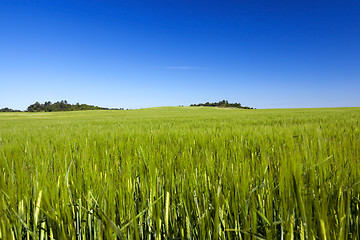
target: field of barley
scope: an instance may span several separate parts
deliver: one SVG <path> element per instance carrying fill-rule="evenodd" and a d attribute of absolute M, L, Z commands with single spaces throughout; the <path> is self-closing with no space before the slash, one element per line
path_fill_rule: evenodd
<path fill-rule="evenodd" d="M 165 107 L 123 111 L 89 111 L 42 113 L 0 113 L 0 239 L 204 239 L 360 239 L 360 108 L 288 109 L 254 110 L 184 107 Z"/>

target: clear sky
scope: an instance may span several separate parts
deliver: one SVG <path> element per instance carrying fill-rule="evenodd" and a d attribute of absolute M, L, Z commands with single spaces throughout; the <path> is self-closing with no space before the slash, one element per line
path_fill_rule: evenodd
<path fill-rule="evenodd" d="M 0 0 L 0 106 L 23 110 L 29 105 L 35 102 L 66 100 L 70 103 L 84 103 L 107 107 L 141 108 L 146 107 L 188 105 L 201 102 L 227 100 L 258 108 L 360 106 L 360 1 L 337 1 L 295 0 L 291 1 L 259 0 L 216 1 L 206 0 L 145 0 Z"/>

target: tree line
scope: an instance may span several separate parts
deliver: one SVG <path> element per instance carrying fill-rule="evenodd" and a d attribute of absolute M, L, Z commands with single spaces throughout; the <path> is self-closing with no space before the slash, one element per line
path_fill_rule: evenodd
<path fill-rule="evenodd" d="M 247 106 L 243 106 L 239 103 L 229 103 L 228 100 L 222 100 L 222 101 L 210 103 L 210 102 L 196 104 L 192 104 L 189 106 L 194 107 L 202 106 L 213 107 L 222 107 L 226 108 L 229 107 L 233 108 L 248 109 L 254 109 L 252 108 Z"/>
<path fill-rule="evenodd" d="M 69 111 L 90 110 L 125 110 L 122 108 L 106 108 L 90 105 L 77 103 L 75 104 L 69 104 L 66 100 L 62 100 L 54 103 L 47 101 L 42 104 L 43 103 L 36 102 L 28 107 L 25 111 L 26 112 L 48 112 L 65 111 Z M 0 112 L 22 112 L 19 110 L 15 110 L 5 107 L 7 108 L 0 109 Z"/>
<path fill-rule="evenodd" d="M 0 112 L 22 112 L 19 110 L 14 110 L 7 107 L 0 109 Z"/>

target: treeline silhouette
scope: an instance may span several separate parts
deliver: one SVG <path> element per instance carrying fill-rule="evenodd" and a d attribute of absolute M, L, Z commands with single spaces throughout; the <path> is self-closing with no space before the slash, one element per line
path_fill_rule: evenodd
<path fill-rule="evenodd" d="M 62 100 L 54 103 L 52 103 L 48 101 L 43 104 L 37 102 L 29 106 L 27 109 L 28 112 L 47 112 L 64 111 L 68 111 L 89 110 L 123 110 L 123 108 L 115 109 L 116 108 L 109 109 L 111 108 L 105 108 L 91 105 L 83 104 L 75 103 L 77 104 L 69 104 L 66 100 Z"/>
<path fill-rule="evenodd" d="M 247 106 L 243 106 L 239 103 L 230 103 L 226 100 L 222 100 L 222 101 L 211 103 L 209 102 L 196 104 L 192 104 L 190 105 L 191 107 L 195 106 L 196 107 L 200 106 L 215 107 L 233 108 L 248 109 L 254 109 L 252 108 Z"/>
<path fill-rule="evenodd" d="M 0 112 L 22 112 L 19 110 L 14 110 L 7 107 L 0 109 Z"/>
<path fill-rule="evenodd" d="M 38 102 L 36 102 L 28 107 L 26 111 L 24 112 L 48 112 L 65 111 L 69 111 L 90 110 L 125 110 L 122 108 L 106 108 L 90 105 L 77 103 L 75 104 L 69 104 L 66 100 L 62 100 L 54 103 L 49 102 L 51 101 L 46 101 L 46 102 L 42 104 Z M 0 109 L 0 112 L 22 112 L 19 110 L 15 110 L 5 107 L 7 108 Z"/>

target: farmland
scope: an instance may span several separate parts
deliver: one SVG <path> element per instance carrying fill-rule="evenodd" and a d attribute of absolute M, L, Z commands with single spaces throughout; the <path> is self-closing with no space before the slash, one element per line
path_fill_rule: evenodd
<path fill-rule="evenodd" d="M 0 113 L 0 239 L 217 239 L 360 239 L 360 108 L 246 110 L 202 107 L 165 107 L 124 111 L 87 111 L 44 113 Z"/>

